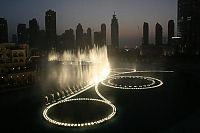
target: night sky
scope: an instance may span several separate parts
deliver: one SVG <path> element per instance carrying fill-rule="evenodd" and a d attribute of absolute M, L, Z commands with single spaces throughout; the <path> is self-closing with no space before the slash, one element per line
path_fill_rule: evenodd
<path fill-rule="evenodd" d="M 124 46 L 134 46 L 141 43 L 143 21 L 149 22 L 150 26 L 150 34 L 151 42 L 154 42 L 154 32 L 156 22 L 158 22 L 162 25 L 164 29 L 164 34 L 167 38 L 167 24 L 168 20 L 173 19 L 176 23 L 177 9 L 177 0 L 1 0 L 0 9 L 0 17 L 5 17 L 8 21 L 9 30 L 9 34 L 16 33 L 16 27 L 18 23 L 24 23 L 28 24 L 29 19 L 35 18 L 39 21 L 40 29 L 44 29 L 44 24 L 45 12 L 49 9 L 55 10 L 57 13 L 57 34 L 60 34 L 64 32 L 64 30 L 71 28 L 75 30 L 78 23 L 82 23 L 85 33 L 87 28 L 87 27 L 91 27 L 94 31 L 99 31 L 101 23 L 105 23 L 107 25 L 108 43 L 110 43 L 110 29 L 111 19 L 114 12 L 115 11 L 119 20 L 120 32 L 120 44 Z"/>

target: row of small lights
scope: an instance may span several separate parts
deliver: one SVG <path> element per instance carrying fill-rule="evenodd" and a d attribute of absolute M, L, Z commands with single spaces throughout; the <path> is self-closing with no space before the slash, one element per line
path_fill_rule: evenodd
<path fill-rule="evenodd" d="M 131 89 L 150 89 L 158 87 L 163 85 L 163 82 L 161 80 L 154 78 L 150 77 L 136 76 L 119 76 L 106 80 L 102 81 L 101 83 L 106 86 L 111 88 L 124 89 L 126 90 Z M 112 80 L 120 79 L 124 79 L 125 78 L 131 78 L 129 79 L 139 78 L 145 80 L 151 81 L 152 83 L 147 85 L 143 85 L 137 86 L 136 85 L 132 86 L 124 86 L 116 84 L 111 83 Z M 156 82 L 157 80 L 158 84 L 156 86 Z"/>
<path fill-rule="evenodd" d="M 149 86 L 147 87 L 154 85 L 155 83 L 155 81 L 151 79 L 145 78 L 147 77 L 139 76 L 118 76 L 114 78 L 110 78 L 108 81 L 108 84 L 115 85 L 113 86 L 118 86 L 122 87 L 122 85 L 118 85 L 113 83 L 112 81 L 114 80 L 126 78 L 125 79 L 127 78 L 132 79 L 137 79 L 135 78 L 147 80 L 151 82 L 151 84 L 143 85 L 138 86 L 134 85 L 134 88 L 140 88 L 145 87 Z M 128 88 L 132 88 L 132 86 L 128 86 Z M 123 86 L 126 88 L 127 88 L 127 86 Z"/>
<path fill-rule="evenodd" d="M 10 76 L 10 78 L 13 78 L 13 76 Z M 17 79 L 19 77 L 17 74 Z M 21 75 L 24 77 L 26 75 Z M 3 79 L 5 77 L 0 77 Z M 12 68 L 13 71 L 15 68 Z M 25 69 L 27 68 L 25 67 L 24 67 Z"/>
<path fill-rule="evenodd" d="M 16 77 L 18 78 L 21 77 L 17 75 Z M 13 78 L 13 76 L 10 76 L 10 78 Z M 26 75 L 21 75 L 24 77 Z M 3 79 L 4 79 L 4 77 L 0 77 Z"/>
<path fill-rule="evenodd" d="M 91 84 L 81 91 L 73 95 L 68 97 L 63 100 L 61 100 L 46 107 L 43 112 L 43 117 L 48 121 L 51 123 L 61 126 L 70 127 L 77 127 L 92 126 L 110 120 L 116 113 L 116 107 L 108 100 L 99 93 L 98 88 L 98 83 L 97 85 L 93 84 Z M 49 117 L 47 114 L 49 109 L 59 104 L 67 102 L 71 102 L 72 101 L 95 101 L 104 103 L 112 107 L 112 113 L 106 117 L 102 119 L 96 121 L 83 123 L 68 123 L 60 122 L 50 118 Z M 114 73 L 114 74 L 109 76 L 107 79 L 101 82 L 103 85 L 114 88 L 125 89 L 146 89 L 155 88 L 160 86 L 164 84 L 163 83 L 161 80 L 149 77 L 139 76 L 121 76 L 119 75 L 134 73 L 132 72 L 136 72 L 136 70 L 127 68 L 128 69 L 122 69 L 118 68 L 120 69 L 113 69 L 110 71 Z M 114 80 L 118 79 L 122 79 L 124 78 L 138 78 L 150 81 L 152 82 L 151 84 L 139 86 L 126 86 L 122 87 L 122 85 L 112 84 L 111 81 Z M 95 86 L 95 90 L 96 92 L 103 100 L 98 99 L 84 98 L 70 99 L 76 96 L 93 87 L 94 86 Z M 117 70 L 127 70 L 124 72 L 120 72 Z M 159 81 L 159 84 L 155 85 L 157 80 L 158 83 Z M 107 83 L 104 82 L 107 81 Z"/>
<path fill-rule="evenodd" d="M 103 99 L 103 100 L 98 99 L 84 98 L 70 99 L 78 95 L 91 88 L 95 86 L 95 88 L 99 89 L 98 88 L 98 84 L 92 84 L 82 88 L 83 90 L 77 93 L 57 102 L 51 104 L 44 109 L 43 113 L 43 117 L 48 121 L 53 124 L 60 125 L 58 126 L 73 127 L 78 127 L 91 126 L 99 124 L 109 120 L 116 114 L 116 108 L 111 102 L 104 98 Z M 59 104 L 66 102 L 70 102 L 71 101 L 95 101 L 104 103 L 112 107 L 112 113 L 106 117 L 102 119 L 96 121 L 83 123 L 66 123 L 57 121 L 53 119 L 49 118 L 47 114 L 49 109 Z M 101 97 L 99 93 L 98 94 L 98 90 L 95 89 L 98 95 Z"/>
<path fill-rule="evenodd" d="M 58 100 L 64 99 L 75 95 L 79 92 L 83 90 L 84 91 L 88 89 L 88 86 L 82 87 L 84 86 L 81 87 L 80 85 L 80 88 L 76 86 L 77 87 L 77 91 L 74 85 L 73 87 L 74 93 L 71 89 L 73 88 L 67 87 L 69 88 L 62 90 L 64 91 L 54 93 L 49 95 L 52 97 L 53 97 L 53 98 L 52 102 L 49 102 L 48 98 L 50 97 L 46 96 L 45 95 L 45 99 L 47 99 L 47 101 L 46 105 L 49 105 L 56 102 Z M 54 99 L 54 95 L 56 95 L 60 98 L 57 99 Z M 95 85 L 89 85 L 89 88 L 93 87 Z M 67 94 L 68 95 L 65 95 L 65 91 Z M 62 95 L 64 96 L 61 96 Z"/>
<path fill-rule="evenodd" d="M 118 69 L 113 69 L 110 71 L 114 73 L 114 74 L 109 76 L 109 78 L 108 79 L 101 82 L 104 85 L 108 87 L 122 89 L 149 89 L 155 88 L 163 85 L 163 82 L 161 80 L 154 78 L 150 77 L 138 76 L 121 76 L 119 75 L 130 74 L 138 71 L 135 70 L 137 69 L 125 68 L 116 68 Z M 116 84 L 113 84 L 112 81 L 118 79 L 123 79 L 126 78 L 137 78 L 145 80 L 151 81 L 151 84 L 145 85 L 135 86 L 137 85 L 131 86 L 124 86 Z M 119 70 L 124 70 L 124 72 L 119 72 Z M 156 85 L 155 86 L 157 80 L 158 84 Z"/>
<path fill-rule="evenodd" d="M 79 98 L 75 99 L 68 99 L 68 100 L 66 99 L 59 101 L 56 103 L 54 103 L 45 108 L 44 112 L 43 110 L 43 115 L 45 119 L 49 122 L 60 126 L 71 127 L 78 127 L 91 126 L 99 124 L 109 120 L 116 114 L 116 107 L 112 104 L 109 102 L 102 100 L 98 99 L 84 98 Z M 72 102 L 73 101 L 94 101 L 104 103 L 112 107 L 112 113 L 110 114 L 106 117 L 102 119 L 90 122 L 80 123 L 70 123 L 60 122 L 50 118 L 47 114 L 48 114 L 49 109 L 59 104 L 68 102 Z"/>

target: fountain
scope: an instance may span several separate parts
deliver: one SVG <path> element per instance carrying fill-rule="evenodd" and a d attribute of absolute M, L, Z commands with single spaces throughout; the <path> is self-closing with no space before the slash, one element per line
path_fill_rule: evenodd
<path fill-rule="evenodd" d="M 61 126 L 70 127 L 80 127 L 91 126 L 99 124 L 109 120 L 115 116 L 117 110 L 115 106 L 99 92 L 99 84 L 103 85 L 107 87 L 114 88 L 129 90 L 133 90 L 138 89 L 140 90 L 145 89 L 151 89 L 159 87 L 163 85 L 163 82 L 160 80 L 155 78 L 142 76 L 131 76 L 129 75 L 138 72 L 134 69 L 125 68 L 111 69 L 108 59 L 107 52 L 107 46 L 101 47 L 95 47 L 92 49 L 73 51 L 65 51 L 62 53 L 60 53 L 53 51 L 49 53 L 49 67 L 47 71 L 47 77 L 45 78 L 50 88 L 54 87 L 59 89 L 55 94 L 51 94 L 53 101 L 45 107 L 43 112 L 43 116 L 45 120 L 53 124 Z M 80 102 L 84 103 L 84 102 L 97 102 L 94 104 L 104 104 L 110 107 L 110 112 L 105 116 L 100 119 L 92 120 L 88 120 L 84 122 L 78 121 L 79 122 L 69 121 L 58 121 L 59 119 L 55 120 L 54 118 L 47 113 L 52 111 L 56 107 L 61 105 L 63 106 L 67 103 L 75 103 Z M 92 88 L 94 89 L 99 98 L 89 98 L 91 97 L 83 98 L 73 98 Z M 49 102 L 48 96 L 45 101 Z M 59 99 L 54 99 L 56 95 Z M 126 84 L 125 80 L 128 80 L 127 84 Z M 139 71 L 142 73 L 146 71 Z"/>

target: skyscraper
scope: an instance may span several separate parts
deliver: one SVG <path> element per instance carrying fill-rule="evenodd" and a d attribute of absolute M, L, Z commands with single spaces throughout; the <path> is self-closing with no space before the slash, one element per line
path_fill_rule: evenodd
<path fill-rule="evenodd" d="M 179 35 L 182 39 L 182 45 L 181 47 L 186 51 L 193 53 L 199 53 L 200 51 L 200 14 L 200 1 L 198 0 L 178 0 L 178 37 Z"/>
<path fill-rule="evenodd" d="M 38 48 L 39 38 L 39 26 L 37 21 L 35 18 L 29 21 L 29 43 L 31 48 Z"/>
<path fill-rule="evenodd" d="M 88 44 L 89 48 L 92 48 L 93 47 L 92 42 L 92 32 L 91 28 L 88 28 L 87 31 L 87 46 Z"/>
<path fill-rule="evenodd" d="M 115 48 L 119 48 L 119 28 L 118 19 L 116 17 L 115 13 L 114 13 L 111 24 L 111 45 Z"/>
<path fill-rule="evenodd" d="M 162 26 L 158 23 L 156 25 L 155 32 L 156 30 L 155 35 L 155 42 L 156 46 L 164 44 L 163 43 L 163 30 Z"/>
<path fill-rule="evenodd" d="M 5 18 L 0 18 L 0 43 L 3 43 L 8 42 L 8 31 L 7 20 L 3 19 Z"/>
<path fill-rule="evenodd" d="M 149 43 L 149 24 L 145 22 L 144 21 L 143 28 L 143 45 L 148 45 Z"/>
<path fill-rule="evenodd" d="M 75 49 L 75 42 L 74 31 L 71 29 L 67 30 L 65 30 L 65 32 L 61 35 L 61 39 L 63 44 L 60 46 L 62 50 L 66 50 L 67 49 L 71 50 Z"/>
<path fill-rule="evenodd" d="M 103 46 L 103 44 L 102 39 L 103 41 L 102 36 L 102 32 L 94 32 L 94 44 L 99 47 Z"/>
<path fill-rule="evenodd" d="M 170 44 L 171 46 L 172 42 L 172 37 L 174 37 L 174 34 L 175 30 L 174 32 L 175 28 L 174 20 L 169 20 L 168 25 L 168 44 Z"/>
<path fill-rule="evenodd" d="M 83 29 L 81 24 L 80 23 L 77 25 L 76 34 L 76 47 L 79 48 L 84 48 L 83 43 Z"/>
<path fill-rule="evenodd" d="M 87 43 L 87 33 L 83 33 L 83 40 L 82 38 L 83 41 L 82 42 L 83 48 L 89 48 L 88 44 Z"/>
<path fill-rule="evenodd" d="M 19 44 L 24 44 L 28 43 L 28 29 L 26 28 L 26 24 L 18 24 L 17 29 L 18 43 Z"/>
<path fill-rule="evenodd" d="M 45 19 L 45 23 L 46 37 L 48 48 L 49 50 L 53 48 L 56 48 L 56 35 L 57 37 L 56 32 L 56 12 L 51 10 L 49 10 L 46 12 Z"/>
<path fill-rule="evenodd" d="M 106 24 L 101 24 L 101 28 L 102 40 L 103 45 L 106 45 Z"/>
<path fill-rule="evenodd" d="M 16 34 L 12 34 L 12 41 L 10 42 L 17 44 L 17 35 Z"/>

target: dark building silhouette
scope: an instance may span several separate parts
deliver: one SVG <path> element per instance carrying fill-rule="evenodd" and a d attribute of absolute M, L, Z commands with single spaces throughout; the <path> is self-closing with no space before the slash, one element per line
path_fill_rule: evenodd
<path fill-rule="evenodd" d="M 59 46 L 59 49 L 57 49 L 61 51 L 66 50 L 74 50 L 75 48 L 75 40 L 74 31 L 71 29 L 67 30 L 65 30 L 65 31 L 62 35 L 58 36 L 57 42 Z"/>
<path fill-rule="evenodd" d="M 83 33 L 83 43 L 82 41 L 84 48 L 89 48 L 88 44 L 87 43 L 87 33 Z"/>
<path fill-rule="evenodd" d="M 101 24 L 101 28 L 102 40 L 103 45 L 106 45 L 106 24 Z"/>
<path fill-rule="evenodd" d="M 94 42 L 95 46 L 102 47 L 100 46 L 104 46 L 103 45 L 102 39 L 103 41 L 102 37 L 102 33 L 100 32 L 94 32 Z"/>
<path fill-rule="evenodd" d="M 56 12 L 51 10 L 48 10 L 46 13 L 45 18 L 45 22 L 46 38 L 48 47 L 48 51 L 49 50 L 53 48 L 56 48 L 56 35 L 57 37 L 56 32 Z"/>
<path fill-rule="evenodd" d="M 12 36 L 12 41 L 10 42 L 17 44 L 17 36 L 18 35 L 14 34 Z"/>
<path fill-rule="evenodd" d="M 168 25 L 168 44 L 170 44 L 171 45 L 173 41 L 172 37 L 174 37 L 175 29 L 175 27 L 174 20 L 169 20 Z"/>
<path fill-rule="evenodd" d="M 145 22 L 144 21 L 143 28 L 143 45 L 148 45 L 149 43 L 149 24 Z"/>
<path fill-rule="evenodd" d="M 8 29 L 7 20 L 3 19 L 5 18 L 0 18 L 0 43 L 3 43 L 8 42 Z"/>
<path fill-rule="evenodd" d="M 31 48 L 38 48 L 39 42 L 39 25 L 36 19 L 35 18 L 29 21 L 29 44 Z"/>
<path fill-rule="evenodd" d="M 93 47 L 92 40 L 92 32 L 91 28 L 88 28 L 87 31 L 87 46 L 88 44 L 89 48 L 92 48 Z"/>
<path fill-rule="evenodd" d="M 67 47 L 66 45 L 66 49 L 72 49 L 70 50 L 75 49 L 75 40 L 74 31 L 71 29 L 70 29 L 65 31 L 65 36 L 64 37 Z"/>
<path fill-rule="evenodd" d="M 46 35 L 46 31 L 44 30 L 40 30 L 39 32 L 39 36 L 38 43 L 39 41 L 38 49 L 40 49 L 44 51 L 46 51 L 48 47 L 47 44 Z"/>
<path fill-rule="evenodd" d="M 80 23 L 77 25 L 76 34 L 76 47 L 79 48 L 84 48 L 85 46 L 83 44 L 83 29 L 81 24 Z"/>
<path fill-rule="evenodd" d="M 119 28 L 118 19 L 116 17 L 115 13 L 114 13 L 111 24 L 111 45 L 115 48 L 119 48 Z"/>
<path fill-rule="evenodd" d="M 163 30 L 162 26 L 158 23 L 156 24 L 155 33 L 155 43 L 158 47 L 158 45 L 162 45 L 163 43 Z"/>
<path fill-rule="evenodd" d="M 24 44 L 28 43 L 28 29 L 26 28 L 26 24 L 18 24 L 17 29 L 18 43 L 19 44 Z"/>
<path fill-rule="evenodd" d="M 186 52 L 194 53 L 199 54 L 200 48 L 200 1 L 198 0 L 178 0 L 178 36 L 182 38 L 182 43 L 181 48 Z"/>

